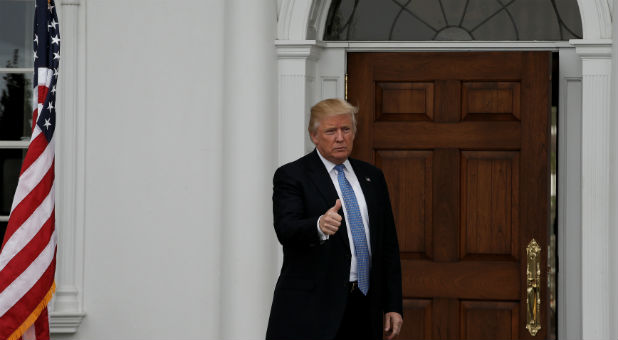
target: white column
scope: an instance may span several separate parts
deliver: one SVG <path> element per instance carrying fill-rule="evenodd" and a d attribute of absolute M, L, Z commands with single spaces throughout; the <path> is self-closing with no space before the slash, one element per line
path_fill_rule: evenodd
<path fill-rule="evenodd" d="M 610 153 L 611 133 L 616 132 L 610 130 L 611 74 L 611 40 L 574 40 L 570 42 L 576 46 L 576 51 L 582 60 L 583 113 L 582 120 L 582 319 L 582 334 L 584 339 L 610 339 L 610 289 L 609 246 L 610 214 L 616 207 L 610 206 Z"/>
<path fill-rule="evenodd" d="M 277 128 L 275 91 L 276 87 L 276 59 L 274 50 L 276 1 L 236 0 L 225 0 L 224 84 L 223 141 L 223 155 L 221 163 L 223 167 L 223 218 L 222 229 L 220 319 L 219 339 L 256 339 L 264 337 L 272 299 L 277 248 L 272 223 L 272 178 L 276 161 L 276 140 Z"/>
<path fill-rule="evenodd" d="M 59 75 L 57 106 L 58 124 L 56 131 L 56 225 L 58 237 L 56 280 L 56 292 L 50 306 L 50 326 L 52 334 L 76 332 L 84 315 L 83 300 L 84 293 L 83 272 L 84 245 L 85 151 L 85 129 L 84 90 L 85 50 L 84 37 L 85 25 L 83 21 L 84 7 L 79 0 L 57 0 L 61 39 L 61 61 Z"/>
<path fill-rule="evenodd" d="M 281 165 L 294 160 L 305 154 L 312 145 L 307 134 L 307 126 L 309 118 L 309 111 L 315 100 L 314 89 L 316 73 L 315 65 L 321 49 L 314 40 L 296 41 L 280 40 L 276 42 L 277 48 L 279 85 L 278 104 L 278 121 L 279 125 L 278 132 L 279 141 L 278 156 L 278 163 Z"/>

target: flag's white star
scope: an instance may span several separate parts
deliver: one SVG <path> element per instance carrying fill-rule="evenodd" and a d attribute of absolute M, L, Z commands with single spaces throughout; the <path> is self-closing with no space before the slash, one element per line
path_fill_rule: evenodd
<path fill-rule="evenodd" d="M 35 34 L 35 38 L 34 41 L 37 45 L 38 43 L 38 35 Z"/>
<path fill-rule="evenodd" d="M 48 110 L 50 110 L 50 111 L 54 109 L 53 102 L 50 101 L 48 105 Z"/>
<path fill-rule="evenodd" d="M 59 44 L 60 40 L 60 38 L 56 35 L 57 36 L 53 36 L 52 39 L 52 44 Z"/>
<path fill-rule="evenodd" d="M 51 5 L 51 3 L 48 3 L 48 9 L 51 13 L 52 9 L 56 6 Z"/>
<path fill-rule="evenodd" d="M 48 131 L 49 127 L 49 126 L 53 125 L 50 123 L 50 119 L 45 119 L 45 123 L 43 124 L 46 128 Z"/>
<path fill-rule="evenodd" d="M 54 76 L 56 76 L 57 77 L 59 73 L 58 73 L 57 69 L 54 69 L 53 77 Z"/>
<path fill-rule="evenodd" d="M 54 58 L 52 59 L 60 59 L 60 57 L 59 52 L 54 52 L 53 55 L 54 53 Z"/>
<path fill-rule="evenodd" d="M 35 61 L 38 57 L 36 51 L 34 51 L 33 54 L 34 59 Z"/>
<path fill-rule="evenodd" d="M 58 24 L 59 23 L 54 20 L 56 19 L 53 19 L 51 23 L 51 27 L 53 27 L 55 29 Z"/>
<path fill-rule="evenodd" d="M 54 93 L 56 92 L 56 86 L 53 86 L 51 92 Z"/>

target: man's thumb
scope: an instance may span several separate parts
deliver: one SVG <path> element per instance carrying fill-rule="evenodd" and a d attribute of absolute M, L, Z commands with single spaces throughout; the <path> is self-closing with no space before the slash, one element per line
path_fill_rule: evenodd
<path fill-rule="evenodd" d="M 341 202 L 340 199 L 337 199 L 335 204 L 332 209 L 333 210 L 336 212 L 340 210 L 341 206 Z"/>
<path fill-rule="evenodd" d="M 388 332 L 389 331 L 391 327 L 390 325 L 391 321 L 389 316 L 387 315 L 385 319 L 386 319 L 385 322 L 384 328 L 385 328 L 384 330 Z"/>

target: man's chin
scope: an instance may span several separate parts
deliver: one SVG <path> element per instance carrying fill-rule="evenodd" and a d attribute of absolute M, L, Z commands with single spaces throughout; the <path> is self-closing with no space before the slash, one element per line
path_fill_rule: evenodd
<path fill-rule="evenodd" d="M 350 153 L 346 151 L 340 152 L 335 152 L 332 154 L 333 158 L 334 158 L 340 163 L 344 162 L 349 157 Z"/>

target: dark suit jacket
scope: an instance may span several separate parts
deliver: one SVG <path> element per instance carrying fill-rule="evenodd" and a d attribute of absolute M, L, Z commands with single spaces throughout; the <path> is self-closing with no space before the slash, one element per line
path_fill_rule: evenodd
<path fill-rule="evenodd" d="M 275 173 L 273 198 L 274 226 L 278 238 L 283 247 L 284 258 L 280 276 L 276 285 L 266 337 L 270 339 L 331 339 L 335 337 L 344 313 L 347 300 L 351 255 L 344 217 L 340 229 L 326 241 L 321 242 L 317 230 L 317 219 L 334 205 L 338 196 L 332 181 L 315 149 L 313 152 L 293 162 L 280 167 Z M 370 240 L 372 258 L 369 294 L 373 333 L 366 338 L 382 338 L 383 313 L 390 312 L 402 313 L 401 271 L 397 236 L 387 187 L 383 173 L 377 168 L 360 160 L 349 159 L 363 191 L 368 208 Z M 343 210 L 338 213 L 343 216 Z"/>

